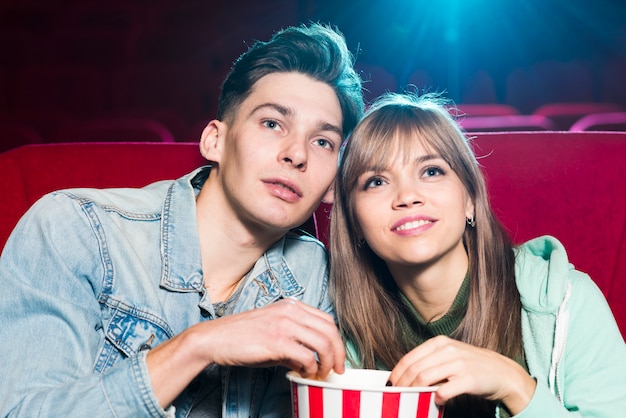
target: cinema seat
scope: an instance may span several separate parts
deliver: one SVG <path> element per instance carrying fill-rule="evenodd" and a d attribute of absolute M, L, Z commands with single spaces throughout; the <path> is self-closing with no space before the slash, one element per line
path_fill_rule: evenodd
<path fill-rule="evenodd" d="M 498 116 L 471 116 L 461 117 L 457 119 L 460 126 L 467 132 L 490 132 L 513 131 L 542 131 L 555 130 L 555 126 L 549 118 L 538 115 L 500 115 Z"/>
<path fill-rule="evenodd" d="M 547 117 L 553 121 L 557 130 L 569 130 L 574 123 L 581 118 L 587 115 L 614 112 L 620 112 L 624 110 L 622 106 L 612 103 L 582 102 L 574 102 L 570 103 L 547 103 L 540 106 L 533 112 L 533 114 Z"/>
<path fill-rule="evenodd" d="M 29 125 L 17 122 L 5 122 L 0 120 L 0 152 L 8 150 L 26 144 L 35 144 L 44 142 L 42 137 L 36 129 Z"/>
<path fill-rule="evenodd" d="M 570 127 L 569 131 L 617 131 L 626 132 L 626 111 L 621 112 L 599 113 L 586 115 L 578 120 Z"/>
<path fill-rule="evenodd" d="M 0 205 L 0 252 L 10 233 L 20 218 L 33 203 L 45 194 L 58 189 L 78 187 L 141 187 L 159 180 L 177 178 L 207 163 L 199 152 L 198 143 L 124 143 L 120 142 L 102 143 L 63 143 L 26 145 L 0 153 L 0 194 L 2 198 Z M 316 225 L 312 216 L 300 229 L 312 234 L 316 234 Z"/>
<path fill-rule="evenodd" d="M 110 117 L 101 117 L 78 121 L 73 121 L 60 127 L 50 142 L 127 142 L 131 141 L 138 142 L 176 142 L 173 134 L 161 123 L 153 119 L 138 117 L 108 116 Z"/>
<path fill-rule="evenodd" d="M 468 117 L 503 116 L 520 115 L 520 111 L 511 105 L 496 103 L 459 103 L 452 110 L 452 114 L 461 116 L 462 115 Z"/>
<path fill-rule="evenodd" d="M 591 276 L 605 295 L 616 317 L 622 333 L 626 336 L 626 182 L 626 133 L 610 132 L 564 132 L 539 131 L 535 132 L 494 132 L 469 134 L 485 175 L 490 196 L 495 211 L 516 244 L 544 234 L 552 235 L 563 242 L 575 267 Z M 74 143 L 30 145 L 0 153 L 0 194 L 4 197 L 0 206 L 0 249 L 23 213 L 42 195 L 53 190 L 69 187 L 139 187 L 161 179 L 173 179 L 205 163 L 194 143 Z M 302 228 L 327 243 L 330 206 L 323 204 Z"/>

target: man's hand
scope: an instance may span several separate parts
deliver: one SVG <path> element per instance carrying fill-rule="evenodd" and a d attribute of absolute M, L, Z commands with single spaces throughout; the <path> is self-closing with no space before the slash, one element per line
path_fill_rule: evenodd
<path fill-rule="evenodd" d="M 147 363 L 154 390 L 163 407 L 168 406 L 197 375 L 210 364 L 227 366 L 267 367 L 281 365 L 296 371 L 304 377 L 325 378 L 332 369 L 339 374 L 344 372 L 345 350 L 332 316 L 294 299 L 286 299 L 264 307 L 197 324 L 175 337 L 151 350 L 147 357 Z"/>

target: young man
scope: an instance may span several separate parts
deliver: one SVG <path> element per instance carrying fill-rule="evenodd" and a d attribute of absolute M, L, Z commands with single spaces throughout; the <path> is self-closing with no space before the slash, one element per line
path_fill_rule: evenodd
<path fill-rule="evenodd" d="M 331 370 L 342 372 L 345 353 L 333 319 L 327 292 L 326 252 L 317 240 L 288 233 L 307 219 L 323 199 L 330 200 L 340 144 L 364 111 L 360 83 L 342 35 L 324 26 L 315 24 L 279 31 L 268 43 L 258 42 L 237 60 L 222 86 L 217 119 L 209 122 L 200 139 L 200 152 L 212 164 L 175 181 L 160 182 L 141 189 L 107 190 L 79 189 L 56 192 L 44 197 L 24 216 L 7 243 L 0 262 L 0 377 L 0 416 L 175 416 L 282 417 L 290 415 L 289 387 L 284 375 L 288 367 L 306 376 L 324 376 Z"/>

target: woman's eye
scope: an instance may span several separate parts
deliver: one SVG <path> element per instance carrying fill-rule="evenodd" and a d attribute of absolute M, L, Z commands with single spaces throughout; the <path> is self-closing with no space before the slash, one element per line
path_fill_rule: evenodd
<path fill-rule="evenodd" d="M 431 177 L 445 174 L 445 172 L 439 167 L 429 167 L 424 170 L 423 176 L 426 177 Z"/>
<path fill-rule="evenodd" d="M 379 187 L 385 184 L 386 183 L 383 179 L 378 177 L 374 177 L 366 181 L 364 185 L 364 189 L 367 189 Z"/>

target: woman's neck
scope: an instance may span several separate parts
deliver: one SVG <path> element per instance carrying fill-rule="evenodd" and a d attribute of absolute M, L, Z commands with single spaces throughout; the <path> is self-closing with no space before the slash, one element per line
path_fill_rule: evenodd
<path fill-rule="evenodd" d="M 398 287 L 415 308 L 422 318 L 427 322 L 435 321 L 447 313 L 456 297 L 467 273 L 468 267 L 468 258 L 464 251 L 462 255 L 453 257 L 445 263 L 441 260 L 430 265 L 390 266 L 390 270 Z"/>

